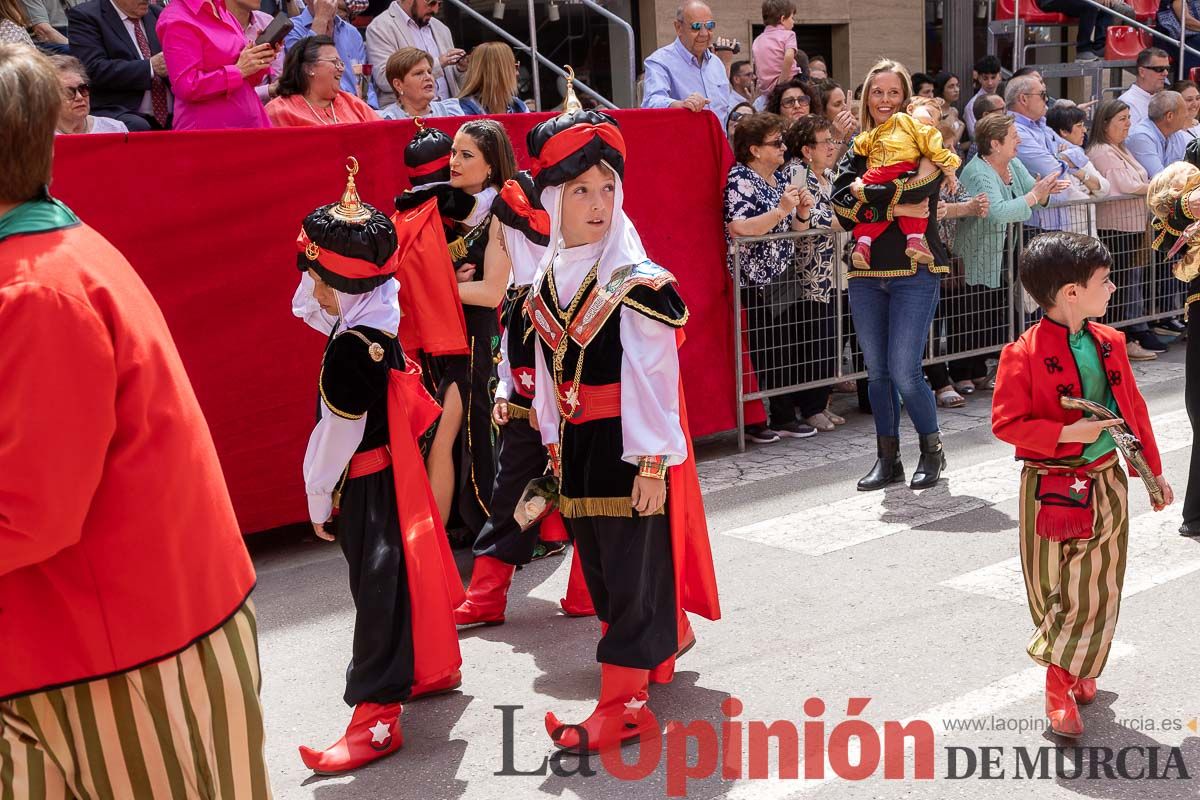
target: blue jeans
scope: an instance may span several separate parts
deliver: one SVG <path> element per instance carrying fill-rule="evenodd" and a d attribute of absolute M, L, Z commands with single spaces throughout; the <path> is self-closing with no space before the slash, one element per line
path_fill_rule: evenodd
<path fill-rule="evenodd" d="M 934 394 L 925 382 L 921 365 L 930 329 L 940 298 L 940 277 L 921 267 L 914 276 L 894 278 L 857 277 L 849 281 L 849 301 L 855 328 L 868 373 L 868 391 L 878 436 L 898 436 L 901 397 L 917 432 L 925 436 L 939 431 Z"/>

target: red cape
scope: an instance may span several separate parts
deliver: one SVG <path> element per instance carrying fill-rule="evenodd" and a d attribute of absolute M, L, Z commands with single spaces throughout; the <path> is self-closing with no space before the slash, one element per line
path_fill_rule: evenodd
<path fill-rule="evenodd" d="M 417 439 L 435 420 L 442 411 L 422 386 L 420 369 L 409 359 L 405 371 L 391 370 L 388 397 L 389 434 L 398 512 L 403 539 L 414 639 L 414 686 L 426 685 L 447 677 L 460 668 L 462 662 L 457 631 L 452 611 L 464 601 L 465 595 L 417 445 Z"/>
<path fill-rule="evenodd" d="M 400 283 L 399 300 L 402 314 L 398 338 L 405 352 L 414 356 L 420 351 L 435 355 L 468 354 L 464 316 L 453 265 L 449 253 L 436 199 L 432 198 L 420 206 L 405 213 L 397 212 L 390 217 L 397 231 L 399 266 L 394 276 Z"/>
<path fill-rule="evenodd" d="M 687 447 L 687 459 L 681 464 L 669 468 L 670 484 L 668 503 L 676 588 L 676 603 L 679 611 L 695 613 L 714 621 L 721 617 L 705 512 L 703 504 L 688 421 L 684 391 L 680 380 L 679 393 L 680 421 Z M 682 329 L 676 329 L 677 347 L 682 346 L 685 338 Z"/>

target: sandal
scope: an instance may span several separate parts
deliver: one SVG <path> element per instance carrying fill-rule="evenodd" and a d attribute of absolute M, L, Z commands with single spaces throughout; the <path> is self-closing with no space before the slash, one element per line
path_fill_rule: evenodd
<path fill-rule="evenodd" d="M 975 388 L 980 391 L 990 391 L 994 389 L 994 379 L 989 377 L 982 377 L 984 378 L 972 379 L 972 383 Z"/>
<path fill-rule="evenodd" d="M 936 392 L 936 398 L 938 406 L 944 408 L 959 408 L 966 404 L 965 398 L 952 386 L 948 386 Z"/>
<path fill-rule="evenodd" d="M 819 412 L 813 416 L 805 418 L 804 422 L 817 430 L 823 432 L 831 432 L 836 428 L 835 424 L 828 416 L 825 412 Z"/>
<path fill-rule="evenodd" d="M 836 426 L 846 425 L 846 418 L 836 414 L 827 408 L 824 412 L 824 415 Z"/>

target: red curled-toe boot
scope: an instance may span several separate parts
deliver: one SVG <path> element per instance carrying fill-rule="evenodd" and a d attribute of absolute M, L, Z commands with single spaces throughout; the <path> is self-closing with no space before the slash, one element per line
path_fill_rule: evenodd
<path fill-rule="evenodd" d="M 572 548 L 572 553 L 568 585 L 565 597 L 560 600 L 560 606 L 566 616 L 575 617 L 594 616 L 596 612 L 582 572 L 580 560 L 577 549 Z"/>
<path fill-rule="evenodd" d="M 341 773 L 353 770 L 398 751 L 404 745 L 400 722 L 402 707 L 399 703 L 385 704 L 361 703 L 355 707 L 351 720 L 343 736 L 333 745 L 321 752 L 301 745 L 298 750 L 305 766 L 318 774 L 328 775 Z"/>
<path fill-rule="evenodd" d="M 673 678 L 677 659 L 689 651 L 696 644 L 696 637 L 685 612 L 680 613 L 678 636 L 679 647 L 676 653 L 657 667 L 650 671 L 649 680 L 651 684 L 662 684 L 671 682 Z"/>
<path fill-rule="evenodd" d="M 507 600 L 507 592 L 510 586 L 515 567 L 500 560 L 489 556 L 477 556 L 474 561 L 471 580 L 466 592 L 466 599 L 453 613 L 455 625 L 470 625 L 474 624 L 495 625 L 502 624 L 505 620 L 504 614 Z"/>
<path fill-rule="evenodd" d="M 658 723 L 648 704 L 648 670 L 631 668 L 601 663 L 601 677 L 600 696 L 597 706 L 589 717 L 576 725 L 563 724 L 552 712 L 547 712 L 545 719 L 546 730 L 558 748 L 576 752 L 595 752 L 658 735 Z"/>
<path fill-rule="evenodd" d="M 1080 678 L 1073 689 L 1072 693 L 1077 704 L 1082 705 L 1086 705 L 1092 703 L 1095 699 L 1097 691 L 1096 680 L 1093 678 Z"/>
<path fill-rule="evenodd" d="M 1057 665 L 1050 665 L 1046 672 L 1045 701 L 1046 712 L 1053 732 L 1062 736 L 1074 738 L 1083 734 L 1083 725 L 1075 699 L 1071 693 L 1077 682 L 1077 678 Z"/>
<path fill-rule="evenodd" d="M 409 702 L 422 698 L 448 693 L 460 687 L 462 683 L 461 670 L 456 670 L 444 678 L 423 683 L 415 683 L 410 693 Z"/>

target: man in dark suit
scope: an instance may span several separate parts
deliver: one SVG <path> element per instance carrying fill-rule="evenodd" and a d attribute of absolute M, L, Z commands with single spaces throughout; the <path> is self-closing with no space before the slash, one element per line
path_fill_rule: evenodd
<path fill-rule="evenodd" d="M 162 7 L 152 5 L 146 0 L 89 0 L 67 11 L 71 53 L 86 66 L 91 84 L 92 114 L 119 119 L 132 131 L 160 130 L 169 128 L 173 101 L 167 81 L 167 69 L 155 28 Z"/>

